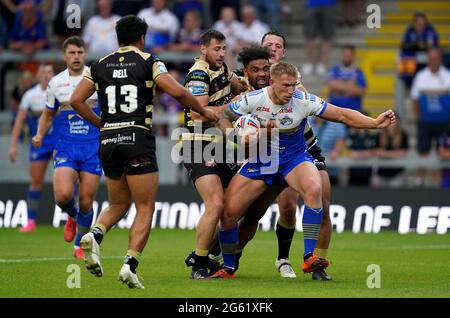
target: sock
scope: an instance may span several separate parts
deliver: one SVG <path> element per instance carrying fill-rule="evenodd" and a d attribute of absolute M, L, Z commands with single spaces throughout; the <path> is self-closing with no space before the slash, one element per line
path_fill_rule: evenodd
<path fill-rule="evenodd" d="M 225 267 L 234 270 L 235 268 L 236 250 L 238 242 L 238 229 L 237 224 L 230 230 L 223 230 L 219 229 L 219 239 L 223 257 Z"/>
<path fill-rule="evenodd" d="M 206 250 L 196 249 L 195 252 L 194 256 L 195 262 L 194 268 L 198 269 L 199 268 L 207 268 L 209 259 L 208 258 L 208 250 Z"/>
<path fill-rule="evenodd" d="M 220 255 L 221 251 L 220 244 L 218 240 L 217 240 L 212 248 L 209 250 L 209 254 L 211 254 L 215 256 L 216 256 Z"/>
<path fill-rule="evenodd" d="M 77 217 L 78 213 L 78 208 L 76 205 L 76 203 L 74 197 L 72 197 L 70 201 L 66 204 L 60 207 L 63 212 L 65 212 L 71 217 L 75 219 Z"/>
<path fill-rule="evenodd" d="M 106 227 L 101 224 L 98 223 L 94 225 L 90 232 L 92 232 L 97 243 L 100 244 L 102 243 L 103 237 L 106 232 Z"/>
<path fill-rule="evenodd" d="M 31 220 L 35 221 L 36 219 L 36 215 L 38 210 L 41 197 L 41 190 L 35 190 L 29 189 L 27 197 L 28 205 L 28 218 L 29 222 Z"/>
<path fill-rule="evenodd" d="M 77 234 L 74 243 L 74 247 L 79 247 L 82 236 L 88 233 L 93 219 L 93 211 L 92 209 L 86 212 L 80 211 L 77 217 Z"/>
<path fill-rule="evenodd" d="M 295 231 L 295 227 L 293 228 L 288 228 L 283 226 L 278 222 L 277 221 L 276 228 L 276 233 L 278 241 L 278 260 L 283 259 L 288 259 L 289 257 L 289 253 L 292 241 Z"/>
<path fill-rule="evenodd" d="M 124 264 L 128 264 L 132 273 L 136 273 L 136 269 L 139 263 L 141 253 L 138 252 L 134 250 L 129 250 L 128 249 L 127 254 L 124 260 Z"/>
<path fill-rule="evenodd" d="M 305 205 L 302 222 L 304 235 L 304 255 L 311 253 L 313 253 L 320 233 L 320 227 L 322 219 L 322 208 L 311 208 Z"/>
<path fill-rule="evenodd" d="M 314 250 L 314 254 L 318 256 L 320 258 L 326 259 L 327 257 L 327 255 L 328 249 L 324 249 L 316 248 Z"/>

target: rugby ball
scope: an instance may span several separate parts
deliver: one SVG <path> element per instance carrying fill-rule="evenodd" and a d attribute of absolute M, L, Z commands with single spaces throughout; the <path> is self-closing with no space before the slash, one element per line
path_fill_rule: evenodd
<path fill-rule="evenodd" d="M 260 122 L 256 116 L 251 114 L 241 116 L 235 121 L 234 126 L 236 130 L 237 128 L 237 133 L 239 136 L 252 135 L 257 134 L 259 130 L 260 126 Z"/>

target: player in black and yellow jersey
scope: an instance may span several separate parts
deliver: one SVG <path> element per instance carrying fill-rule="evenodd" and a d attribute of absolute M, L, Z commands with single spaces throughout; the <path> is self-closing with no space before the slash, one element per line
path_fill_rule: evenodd
<path fill-rule="evenodd" d="M 219 129 L 212 131 L 213 123 L 191 110 L 185 109 L 185 125 L 190 132 L 183 135 L 183 155 L 184 165 L 190 176 L 205 205 L 205 210 L 197 225 L 197 232 L 196 249 L 185 262 L 193 267 L 190 277 L 194 279 L 201 279 L 208 276 L 208 267 L 211 267 L 208 253 L 216 236 L 216 229 L 219 217 L 222 212 L 224 199 L 224 189 L 235 172 L 234 168 L 235 164 L 227 161 L 225 156 L 226 152 L 226 144 Z M 224 61 L 226 47 L 225 42 L 225 36 L 217 30 L 207 30 L 200 37 L 200 55 L 190 69 L 186 77 L 185 85 L 189 90 L 202 105 L 215 110 L 222 105 L 229 103 L 235 95 L 240 94 L 243 89 L 239 78 L 229 70 Z M 207 152 L 211 155 L 209 159 L 203 155 Z M 216 149 L 208 152 L 209 147 Z M 188 261 L 192 257 L 192 262 Z"/>
<path fill-rule="evenodd" d="M 100 128 L 100 157 L 102 162 L 108 189 L 109 207 L 102 211 L 92 230 L 81 239 L 81 246 L 84 251 L 86 266 L 95 276 L 102 276 L 103 270 L 100 263 L 99 246 L 105 233 L 125 215 L 134 200 L 136 207 L 136 215 L 130 231 L 128 250 L 118 278 L 132 288 L 144 288 L 135 271 L 150 233 L 155 200 L 158 184 L 158 170 L 155 151 L 155 138 L 152 132 L 152 101 L 157 87 L 174 97 L 187 108 L 191 108 L 212 122 L 217 120 L 215 113 L 205 108 L 193 97 L 191 93 L 177 82 L 167 71 L 164 63 L 150 54 L 143 52 L 147 25 L 145 21 L 135 16 L 130 15 L 119 20 L 115 26 L 120 49 L 92 64 L 91 69 L 77 87 L 71 98 L 71 105 L 80 115 Z M 84 102 L 94 91 L 97 91 L 101 108 L 101 119 L 91 111 Z"/>

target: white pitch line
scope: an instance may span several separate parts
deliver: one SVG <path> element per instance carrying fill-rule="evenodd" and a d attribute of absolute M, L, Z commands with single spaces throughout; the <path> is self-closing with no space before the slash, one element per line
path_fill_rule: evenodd
<path fill-rule="evenodd" d="M 75 261 L 76 259 L 72 257 L 52 257 L 54 258 L 48 257 L 50 258 L 40 258 L 20 259 L 0 259 L 0 263 L 19 263 L 36 262 L 57 261 L 73 260 Z M 101 257 L 101 259 L 119 259 L 124 257 L 122 256 L 104 256 L 106 257 Z"/>

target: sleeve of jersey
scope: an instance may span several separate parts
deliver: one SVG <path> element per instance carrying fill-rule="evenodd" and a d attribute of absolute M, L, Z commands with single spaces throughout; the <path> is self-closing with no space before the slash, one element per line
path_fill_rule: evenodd
<path fill-rule="evenodd" d="M 46 108 L 50 109 L 51 110 L 57 110 L 58 105 L 55 94 L 54 93 L 52 87 L 52 83 L 50 82 L 47 87 L 46 93 L 47 97 Z"/>
<path fill-rule="evenodd" d="M 165 64 L 159 59 L 152 56 L 149 58 L 151 59 L 152 67 L 153 80 L 156 80 L 161 74 L 168 73 L 168 71 Z"/>
<path fill-rule="evenodd" d="M 84 73 L 84 76 L 83 77 L 93 83 L 94 83 L 94 82 L 91 69 L 92 67 L 92 66 L 88 68 L 87 68 Z"/>
<path fill-rule="evenodd" d="M 187 75 L 185 87 L 190 91 L 193 96 L 201 96 L 208 95 L 209 91 L 209 84 L 210 82 L 209 77 L 207 73 L 201 70 L 194 70 Z"/>
<path fill-rule="evenodd" d="M 325 110 L 327 106 L 327 102 L 321 98 L 317 96 L 312 94 L 308 94 L 308 96 L 307 100 L 309 103 L 307 104 L 307 108 L 309 115 L 314 115 L 318 116 L 322 115 Z"/>
<path fill-rule="evenodd" d="M 19 109 L 22 110 L 28 110 L 30 105 L 30 97 L 29 99 L 30 93 L 29 95 L 28 90 L 23 96 L 20 102 Z"/>
<path fill-rule="evenodd" d="M 244 94 L 240 98 L 233 102 L 228 106 L 229 110 L 235 114 L 235 115 L 240 116 L 251 113 L 251 108 L 250 103 L 252 102 L 251 97 L 248 96 L 248 94 Z"/>

